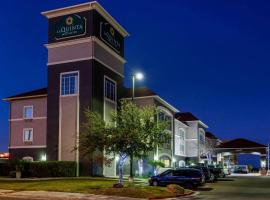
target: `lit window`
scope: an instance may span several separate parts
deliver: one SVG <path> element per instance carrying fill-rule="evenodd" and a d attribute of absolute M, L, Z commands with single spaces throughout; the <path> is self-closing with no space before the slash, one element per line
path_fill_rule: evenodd
<path fill-rule="evenodd" d="M 185 133 L 184 129 L 180 129 L 179 131 L 180 141 L 180 153 L 181 155 L 185 155 Z"/>
<path fill-rule="evenodd" d="M 106 99 L 108 99 L 112 101 L 116 101 L 116 86 L 115 82 L 114 82 L 111 80 L 107 78 L 105 78 L 105 94 L 104 94 Z"/>
<path fill-rule="evenodd" d="M 24 109 L 23 113 L 24 119 L 32 119 L 33 117 L 33 106 L 25 106 Z"/>
<path fill-rule="evenodd" d="M 24 129 L 23 132 L 23 141 L 26 142 L 32 142 L 33 140 L 33 129 L 31 128 L 26 128 L 28 129 Z"/>
<path fill-rule="evenodd" d="M 164 162 L 165 168 L 171 167 L 171 160 L 168 156 L 164 155 L 160 157 L 160 160 L 163 164 Z"/>
<path fill-rule="evenodd" d="M 71 95 L 78 94 L 78 85 L 79 87 L 78 78 L 78 72 L 73 73 L 63 74 L 61 76 L 61 95 Z"/>

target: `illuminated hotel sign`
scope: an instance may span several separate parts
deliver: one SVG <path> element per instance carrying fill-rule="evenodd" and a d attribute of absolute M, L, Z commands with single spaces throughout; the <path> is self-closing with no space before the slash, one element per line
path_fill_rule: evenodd
<path fill-rule="evenodd" d="M 72 14 L 74 15 L 69 15 L 64 17 L 58 21 L 55 27 L 55 39 L 58 40 L 73 37 L 81 36 L 86 34 L 86 18 L 82 17 L 78 15 Z"/>
<path fill-rule="evenodd" d="M 106 22 L 100 22 L 100 38 L 108 45 L 112 48 L 118 53 L 120 53 L 121 49 L 121 41 L 119 33 L 108 23 Z"/>

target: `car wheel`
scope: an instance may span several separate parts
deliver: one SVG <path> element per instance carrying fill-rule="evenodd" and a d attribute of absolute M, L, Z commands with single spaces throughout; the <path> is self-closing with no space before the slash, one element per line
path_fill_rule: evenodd
<path fill-rule="evenodd" d="M 158 181 L 154 180 L 152 183 L 153 186 L 158 186 Z"/>

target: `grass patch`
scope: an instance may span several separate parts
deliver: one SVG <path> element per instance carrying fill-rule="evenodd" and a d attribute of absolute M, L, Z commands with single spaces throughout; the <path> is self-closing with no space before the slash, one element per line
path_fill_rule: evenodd
<path fill-rule="evenodd" d="M 104 195 L 122 196 L 126 197 L 149 198 L 174 197 L 174 194 L 167 191 L 166 187 L 152 187 L 145 184 L 147 183 L 137 182 L 135 180 L 134 184 L 130 185 L 127 182 L 124 188 L 112 188 L 112 185 L 118 181 L 116 179 L 104 178 L 68 178 L 70 179 L 42 180 L 28 180 L 30 181 L 22 180 L 0 180 L 0 189 L 12 190 L 19 191 L 42 191 L 40 190 L 47 191 L 67 192 L 78 193 L 86 193 Z"/>

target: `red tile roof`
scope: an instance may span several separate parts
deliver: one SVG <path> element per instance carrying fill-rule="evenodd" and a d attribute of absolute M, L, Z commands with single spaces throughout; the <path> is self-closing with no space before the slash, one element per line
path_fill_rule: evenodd
<path fill-rule="evenodd" d="M 218 139 L 214 134 L 208 131 L 205 133 L 205 136 L 210 139 Z"/>
<path fill-rule="evenodd" d="M 16 95 L 5 98 L 4 100 L 9 101 L 17 99 L 28 98 L 43 96 L 47 96 L 47 88 L 40 88 L 42 89 L 37 89 L 32 91 L 26 92 Z"/>
<path fill-rule="evenodd" d="M 229 149 L 234 148 L 238 149 L 245 148 L 264 148 L 262 147 L 266 148 L 267 146 L 260 144 L 256 142 L 241 138 L 237 139 L 236 139 L 221 143 L 217 148 L 227 148 Z"/>

